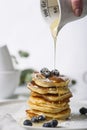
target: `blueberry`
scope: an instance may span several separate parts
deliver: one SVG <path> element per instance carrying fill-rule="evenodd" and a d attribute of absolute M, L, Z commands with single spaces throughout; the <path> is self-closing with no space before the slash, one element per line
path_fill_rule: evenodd
<path fill-rule="evenodd" d="M 53 120 L 49 122 L 43 124 L 43 127 L 56 127 L 58 125 L 58 121 L 57 120 Z"/>
<path fill-rule="evenodd" d="M 79 111 L 80 113 L 85 115 L 87 112 L 87 108 L 82 107 Z"/>
<path fill-rule="evenodd" d="M 40 121 L 44 121 L 46 119 L 44 115 L 40 115 L 39 117 L 38 115 L 38 120 Z"/>
<path fill-rule="evenodd" d="M 49 71 L 49 69 L 44 67 L 45 68 L 42 68 L 40 72 L 43 73 L 46 71 Z"/>
<path fill-rule="evenodd" d="M 32 126 L 32 122 L 31 121 L 27 119 L 27 120 L 24 121 L 23 124 L 28 126 Z"/>
<path fill-rule="evenodd" d="M 76 84 L 76 80 L 72 80 L 71 82 L 73 86 L 74 85 Z"/>
<path fill-rule="evenodd" d="M 32 122 L 36 123 L 39 122 L 38 117 L 32 117 L 31 119 L 31 123 Z"/>
<path fill-rule="evenodd" d="M 52 127 L 56 127 L 58 125 L 58 121 L 57 120 L 53 120 L 50 122 Z"/>
<path fill-rule="evenodd" d="M 46 68 L 44 68 L 40 71 L 41 73 L 41 74 L 45 76 L 47 78 L 51 76 L 51 72 Z"/>
<path fill-rule="evenodd" d="M 50 122 L 46 122 L 48 123 L 44 123 L 43 126 L 44 127 L 52 127 Z"/>
<path fill-rule="evenodd" d="M 59 76 L 59 71 L 56 69 L 55 69 L 51 71 L 51 75 Z"/>

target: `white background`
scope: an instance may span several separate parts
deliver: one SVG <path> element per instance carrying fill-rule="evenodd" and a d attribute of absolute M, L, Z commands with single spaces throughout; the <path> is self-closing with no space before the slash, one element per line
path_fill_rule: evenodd
<path fill-rule="evenodd" d="M 19 50 L 24 50 L 29 52 L 31 57 L 27 58 L 29 59 L 23 60 L 21 58 L 19 68 L 26 68 L 32 67 L 36 69 L 40 69 L 43 67 L 47 67 L 51 69 L 53 68 L 53 40 L 50 31 L 49 27 L 45 22 L 42 17 L 40 9 L 40 0 L 0 0 L 0 40 L 1 42 L 5 42 L 8 46 L 10 53 L 17 56 L 18 49 Z M 85 50 L 83 49 L 87 48 L 87 16 L 83 19 L 67 25 L 60 31 L 57 43 L 57 63 L 56 68 L 60 69 L 61 71 L 65 71 L 65 73 L 70 70 L 67 69 L 73 70 L 72 69 L 72 65 L 76 70 L 78 68 L 78 64 L 79 64 L 83 62 L 81 57 L 87 55 Z M 78 59 L 78 63 L 77 62 Z"/>

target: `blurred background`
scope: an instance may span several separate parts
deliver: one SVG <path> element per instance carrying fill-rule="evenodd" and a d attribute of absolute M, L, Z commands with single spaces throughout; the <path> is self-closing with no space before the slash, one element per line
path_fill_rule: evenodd
<path fill-rule="evenodd" d="M 40 0 L 0 0 L 0 43 L 6 43 L 10 52 L 11 55 L 15 56 L 18 62 L 18 64 L 14 64 L 15 68 L 22 70 L 29 68 L 31 68 L 36 70 L 40 70 L 42 67 L 46 67 L 50 69 L 53 69 L 53 54 L 54 56 L 53 51 L 54 51 L 53 46 L 53 39 L 51 35 L 49 27 L 45 22 L 41 14 L 40 7 Z M 87 86 L 87 17 L 84 18 L 79 20 L 68 24 L 63 27 L 59 33 L 58 39 L 57 42 L 57 60 L 56 67 L 61 73 L 66 74 L 73 78 L 77 80 L 80 79 L 81 83 L 82 83 L 81 88 L 83 84 L 83 76 L 85 75 L 84 87 L 85 86 Z M 21 50 L 29 53 L 29 56 L 26 58 L 21 58 L 18 53 Z M 81 91 L 82 93 L 82 88 Z"/>

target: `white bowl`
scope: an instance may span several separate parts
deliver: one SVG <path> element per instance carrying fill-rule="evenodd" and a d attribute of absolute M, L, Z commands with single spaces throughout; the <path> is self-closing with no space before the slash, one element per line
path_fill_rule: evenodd
<path fill-rule="evenodd" d="M 8 71 L 4 72 L 0 72 L 0 97 L 1 99 L 10 97 L 11 96 L 12 96 L 15 90 L 19 83 L 20 75 L 20 71 L 18 70 L 13 70 L 15 71 L 10 71 L 6 72 Z"/>
<path fill-rule="evenodd" d="M 0 71 L 13 71 L 14 69 L 11 57 L 8 49 L 7 45 L 3 44 L 2 45 L 0 41 Z"/>

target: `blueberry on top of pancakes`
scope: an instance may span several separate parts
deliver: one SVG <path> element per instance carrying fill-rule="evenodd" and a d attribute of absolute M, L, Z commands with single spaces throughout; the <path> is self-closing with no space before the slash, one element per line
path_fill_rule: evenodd
<path fill-rule="evenodd" d="M 51 75 L 59 76 L 60 74 L 58 70 L 56 69 L 55 69 L 51 71 Z"/>
<path fill-rule="evenodd" d="M 40 72 L 41 72 L 41 74 L 47 78 L 51 77 L 52 76 L 59 76 L 60 74 L 58 70 L 56 69 L 55 69 L 51 71 L 47 68 L 42 68 Z"/>
<path fill-rule="evenodd" d="M 42 68 L 40 72 L 41 72 L 41 74 L 47 78 L 51 76 L 51 71 L 50 73 L 49 69 L 45 68 Z"/>

